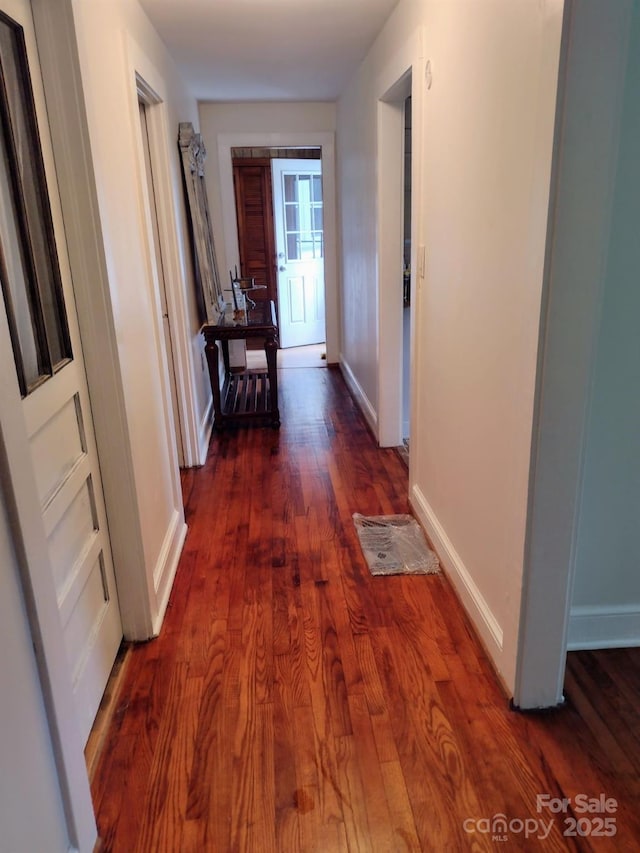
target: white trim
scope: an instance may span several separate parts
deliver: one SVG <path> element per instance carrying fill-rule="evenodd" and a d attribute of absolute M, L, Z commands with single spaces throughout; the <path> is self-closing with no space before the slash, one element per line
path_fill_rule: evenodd
<path fill-rule="evenodd" d="M 403 408 L 402 396 L 403 382 L 403 308 L 402 293 L 404 162 L 404 101 L 411 87 L 411 69 L 377 103 L 377 231 L 378 249 L 377 282 L 378 441 L 381 447 L 400 446 L 403 436 L 402 424 Z"/>
<path fill-rule="evenodd" d="M 151 130 L 150 139 L 152 162 L 154 166 L 154 190 L 157 200 L 157 216 L 166 289 L 167 309 L 173 344 L 173 365 L 177 390 L 177 405 L 180 422 L 178 434 L 182 444 L 182 463 L 186 468 L 202 464 L 198 435 L 195 370 L 191 354 L 191 341 L 189 337 L 189 314 L 187 302 L 187 289 L 190 285 L 185 278 L 178 238 L 180 231 L 179 218 L 171 176 L 176 177 L 167 143 L 172 136 L 168 123 L 162 75 L 154 67 L 134 40 L 127 36 L 127 51 L 129 73 L 136 79 L 136 95 L 141 92 L 150 106 L 162 105 L 162 109 L 150 109 L 147 113 L 147 120 Z"/>
<path fill-rule="evenodd" d="M 424 247 L 426 257 L 425 206 L 424 200 L 428 198 L 429 187 L 427 185 L 424 148 L 427 137 L 427 124 L 426 105 L 427 88 L 422 84 L 425 65 L 425 29 L 422 25 L 417 32 L 417 57 L 412 70 L 412 120 L 411 143 L 412 154 L 411 249 L 411 297 L 410 320 L 410 349 L 409 354 L 411 369 L 409 394 L 411 402 L 409 414 L 409 438 L 419 436 L 418 408 L 414 403 L 419 397 L 423 378 L 420 367 L 423 363 L 422 340 L 423 335 L 417 333 L 417 319 L 420 315 L 422 292 L 424 284 L 424 264 L 420 267 L 420 247 Z M 416 482 L 415 454 L 409 452 L 409 495 Z"/>
<path fill-rule="evenodd" d="M 200 460 L 200 464 L 205 464 L 213 428 L 213 398 L 211 395 L 199 425 L 198 434 L 199 438 Z"/>
<path fill-rule="evenodd" d="M 341 358 L 339 365 L 345 381 L 374 435 L 377 436 L 378 422 L 375 407 L 372 405 L 347 362 Z"/>
<path fill-rule="evenodd" d="M 126 33 L 132 147 L 137 152 L 136 167 L 138 182 L 138 207 L 141 235 L 145 243 L 145 261 L 150 278 L 148 286 L 153 308 L 154 349 L 157 354 L 167 452 L 171 458 L 166 460 L 170 469 L 173 507 L 156 565 L 149 568 L 148 584 L 153 587 L 155 602 L 152 612 L 152 633 L 158 635 L 164 617 L 186 532 L 177 451 L 176 431 L 171 395 L 168 358 L 165 343 L 160 295 L 160 283 L 155 254 L 152 250 L 153 240 L 145 160 L 140 129 L 139 96 L 141 91 L 155 103 L 147 113 L 147 120 L 151 128 L 149 139 L 154 170 L 154 184 L 161 244 L 160 248 L 167 283 L 173 283 L 172 274 L 180 274 L 177 241 L 177 221 L 174 208 L 166 143 L 168 132 L 163 78 L 134 39 Z M 186 340 L 186 312 L 184 280 L 181 287 L 170 286 L 166 288 L 167 308 L 171 330 L 183 333 L 174 340 L 174 362 L 179 409 L 181 402 L 192 409 L 194 396 L 182 380 L 184 373 L 184 347 L 188 347 Z M 180 320 L 171 315 L 179 305 L 183 309 Z"/>
<path fill-rule="evenodd" d="M 172 252 L 167 248 L 164 224 L 171 207 L 167 193 L 168 177 L 165 153 L 166 127 L 166 107 L 163 100 L 136 69 L 135 73 L 138 115 L 138 129 L 147 140 L 147 147 L 141 142 L 140 133 L 136 134 L 135 144 L 138 160 L 137 164 L 138 178 L 143 190 L 140 206 L 141 217 L 144 221 L 145 241 L 145 259 L 152 288 L 152 301 L 156 309 L 154 326 L 158 354 L 160 358 L 161 385 L 166 418 L 170 425 L 171 437 L 176 450 L 178 466 L 184 467 L 187 444 L 182 414 L 185 393 L 179 383 L 180 369 L 180 354 L 177 343 L 178 336 L 174 316 L 175 288 L 170 286 L 173 279 L 169 277 Z M 167 347 L 167 333 L 165 327 L 165 316 L 171 344 Z M 153 177 L 148 182 L 148 171 Z M 170 234 L 175 237 L 175 228 Z M 166 305 L 166 316 L 162 312 Z M 144 122 L 141 116 L 144 111 Z"/>
<path fill-rule="evenodd" d="M 572 607 L 570 613 L 568 639 L 568 651 L 578 650 L 635 647 L 640 646 L 640 604 L 628 605 L 576 606 Z"/>
<path fill-rule="evenodd" d="M 377 349 L 378 440 L 381 446 L 400 446 L 403 439 L 403 314 L 402 289 L 404 183 L 404 99 L 412 95 L 412 109 L 417 117 L 422 116 L 423 80 L 421 75 L 424 28 L 419 26 L 393 56 L 378 77 L 377 92 L 377 254 Z M 423 137 L 418 137 L 418 123 L 412 119 L 412 199 L 411 240 L 412 248 L 411 269 L 415 271 L 422 212 L 420 211 Z M 412 280 L 411 331 L 411 364 L 418 368 L 413 334 L 418 281 L 414 271 Z M 409 394 L 413 400 L 414 383 L 412 374 Z"/>
<path fill-rule="evenodd" d="M 195 385 L 187 318 L 186 283 L 182 274 L 178 241 L 179 226 L 172 183 L 167 141 L 170 137 L 163 78 L 134 39 L 127 33 L 126 40 L 130 102 L 130 115 L 133 133 L 132 144 L 137 153 L 136 164 L 139 188 L 144 191 L 139 196 L 139 212 L 146 245 L 145 258 L 152 286 L 150 290 L 155 309 L 154 326 L 156 349 L 160 356 L 160 368 L 163 405 L 173 447 L 178 447 L 177 463 L 189 467 L 200 463 L 195 405 Z M 156 211 L 163 271 L 157 269 L 155 253 L 151 250 L 154 240 L 149 201 L 151 190 L 148 186 L 140 129 L 139 100 L 141 95 L 148 108 L 146 114 L 153 175 L 153 190 L 156 200 Z M 172 338 L 172 353 L 166 352 L 159 288 L 165 289 L 168 320 Z M 169 362 L 171 356 L 175 379 L 179 424 L 175 424 L 171 396 Z"/>
<path fill-rule="evenodd" d="M 548 707 L 562 703 L 570 607 L 575 566 L 575 542 L 579 521 L 585 435 L 594 369 L 594 353 L 603 294 L 604 271 L 609 244 L 612 196 L 618 152 L 618 141 L 631 9 L 631 0 L 607 6 L 566 1 L 564 14 L 544 282 L 533 433 L 525 561 L 514 702 L 520 708 Z"/>
<path fill-rule="evenodd" d="M 224 254 L 219 259 L 220 270 L 231 269 L 239 265 L 239 254 L 237 234 L 237 223 L 231 154 L 231 149 L 235 147 L 322 147 L 322 178 L 324 206 L 325 274 L 325 306 L 327 363 L 338 363 L 339 343 L 339 301 L 337 247 L 337 215 L 336 192 L 335 138 L 334 132 L 282 132 L 273 133 L 222 133 L 217 135 L 217 144 L 221 205 L 226 217 L 223 224 L 224 240 Z"/>
<path fill-rule="evenodd" d="M 158 635 L 163 621 L 179 562 L 187 531 L 187 527 L 182 513 L 175 511 L 167 530 L 153 574 L 157 605 L 154 617 L 154 634 Z"/>
<path fill-rule="evenodd" d="M 495 661 L 500 660 L 503 650 L 503 630 L 473 579 L 471 574 L 450 540 L 432 508 L 419 488 L 415 485 L 411 492 L 411 504 L 417 517 L 424 527 L 446 573 L 452 582 L 465 608 L 484 642 L 491 657 Z"/>

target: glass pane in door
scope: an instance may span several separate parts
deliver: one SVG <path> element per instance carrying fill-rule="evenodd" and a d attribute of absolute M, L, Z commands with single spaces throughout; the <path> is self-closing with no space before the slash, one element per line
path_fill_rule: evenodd
<path fill-rule="evenodd" d="M 323 224 L 321 176 L 302 173 L 296 174 L 284 174 L 283 185 L 286 233 L 285 237 L 287 262 L 303 260 L 321 259 L 323 255 L 323 241 L 322 236 Z"/>
<path fill-rule="evenodd" d="M 43 379 L 50 375 L 72 355 L 44 169 L 22 28 L 3 14 L 0 19 L 0 173 L 2 206 L 0 228 L 0 269 L 21 392 L 25 396 Z"/>

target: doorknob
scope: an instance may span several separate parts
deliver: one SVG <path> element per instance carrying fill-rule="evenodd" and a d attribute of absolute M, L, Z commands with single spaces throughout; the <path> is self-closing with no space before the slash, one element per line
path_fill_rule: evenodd
<path fill-rule="evenodd" d="M 285 271 L 286 269 L 287 268 L 283 265 L 282 264 L 279 268 L 279 271 Z"/>

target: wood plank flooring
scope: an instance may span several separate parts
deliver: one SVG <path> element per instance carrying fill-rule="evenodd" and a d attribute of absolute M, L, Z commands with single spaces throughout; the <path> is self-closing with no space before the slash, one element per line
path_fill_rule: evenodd
<path fill-rule="evenodd" d="M 189 853 L 240 851 L 295 853 L 522 850 L 632 851 L 640 849 L 640 737 L 638 707 L 640 664 L 636 651 L 572 655 L 567 680 L 568 705 L 559 711 L 526 715 L 511 711 L 444 575 L 371 578 L 359 549 L 351 515 L 407 512 L 407 473 L 396 451 L 377 449 L 336 369 L 281 371 L 282 429 L 246 429 L 214 435 L 205 468 L 183 472 L 183 489 L 189 531 L 163 630 L 157 639 L 133 648 L 91 786 L 103 850 L 117 853 Z M 580 813 L 578 794 L 617 800 L 614 813 Z M 538 794 L 572 801 L 566 813 L 536 809 Z"/>

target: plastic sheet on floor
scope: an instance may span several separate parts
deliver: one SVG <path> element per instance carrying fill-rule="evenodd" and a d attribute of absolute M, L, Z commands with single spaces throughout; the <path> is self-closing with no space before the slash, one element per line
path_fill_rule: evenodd
<path fill-rule="evenodd" d="M 417 574 L 434 574 L 440 571 L 437 555 L 430 549 L 420 526 L 411 515 L 374 516 L 367 517 L 355 512 L 353 518 L 364 556 L 372 575 Z"/>

